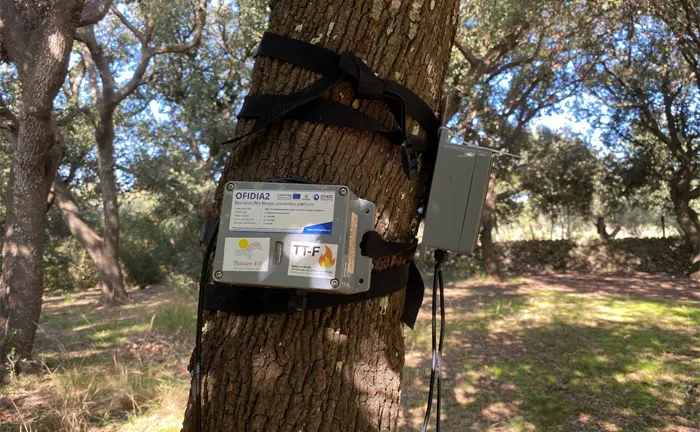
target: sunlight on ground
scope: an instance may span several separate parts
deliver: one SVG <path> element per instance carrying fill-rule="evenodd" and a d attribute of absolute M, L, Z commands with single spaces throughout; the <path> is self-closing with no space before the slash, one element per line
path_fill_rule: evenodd
<path fill-rule="evenodd" d="M 443 398 L 443 428 L 449 431 L 478 430 L 516 431 L 531 430 L 656 430 L 697 431 L 700 423 L 700 306 L 698 302 L 647 299 L 640 296 L 596 292 L 594 296 L 585 289 L 554 289 L 536 277 L 502 284 L 461 284 L 447 288 L 448 323 L 444 366 L 447 397 Z M 407 354 L 404 381 L 402 431 L 419 430 L 425 404 L 425 395 L 430 367 L 430 324 L 428 310 L 424 307 L 415 332 L 406 332 Z M 639 294 L 656 298 L 663 287 L 653 281 L 636 281 Z"/>
<path fill-rule="evenodd" d="M 189 374 L 186 368 L 191 351 L 196 317 L 196 299 L 190 294 L 158 287 L 150 291 L 133 292 L 134 302 L 123 307 L 111 309 L 97 306 L 98 292 L 90 292 L 46 299 L 36 343 L 36 356 L 42 365 L 43 373 L 39 376 L 26 376 L 1 391 L 12 396 L 14 409 L 0 412 L 0 431 L 15 431 L 19 426 L 28 431 L 129 431 L 169 432 L 180 430 L 189 388 Z"/>
<path fill-rule="evenodd" d="M 686 281 L 645 275 L 597 276 L 572 274 L 535 276 L 498 283 L 487 280 L 448 282 L 446 303 L 448 325 L 445 351 L 442 431 L 619 430 L 698 431 L 700 414 L 700 302 L 694 300 L 699 287 Z M 69 431 L 179 432 L 191 380 L 187 368 L 193 343 L 197 299 L 190 293 L 159 287 L 134 293 L 134 302 L 122 308 L 111 309 L 97 306 L 98 292 L 47 298 L 35 349 L 45 372 L 38 376 L 25 376 L 0 391 L 0 402 L 15 404 L 3 411 L 0 404 L 0 430 Z M 430 301 L 423 305 L 415 331 L 406 331 L 406 365 L 403 376 L 401 431 L 418 431 L 422 422 L 430 367 Z"/>

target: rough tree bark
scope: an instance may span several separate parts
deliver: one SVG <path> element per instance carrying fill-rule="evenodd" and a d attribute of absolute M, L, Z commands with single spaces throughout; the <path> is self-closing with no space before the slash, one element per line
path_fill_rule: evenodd
<path fill-rule="evenodd" d="M 54 98 L 64 77 L 75 28 L 80 19 L 80 3 L 72 0 L 59 1 L 43 10 L 22 6 L 12 1 L 0 1 L 0 27 L 4 47 L 17 70 L 22 85 L 21 104 L 17 117 L 18 122 L 17 137 L 13 150 L 12 165 L 8 181 L 5 200 L 7 208 L 3 249 L 3 271 L 0 280 L 0 358 L 3 362 L 10 346 L 14 347 L 17 355 L 25 358 L 30 356 L 40 311 L 43 286 L 43 258 L 46 197 L 58 163 L 60 147 L 54 138 L 51 118 Z"/>
<path fill-rule="evenodd" d="M 91 260 L 97 269 L 101 282 L 103 299 L 105 299 L 105 292 L 110 293 L 115 281 L 114 266 L 114 262 L 113 257 L 108 257 L 105 253 L 105 241 L 92 229 L 87 221 L 81 216 L 79 208 L 71 192 L 61 179 L 57 176 L 52 184 L 53 202 L 59 210 L 64 221 L 72 236 L 76 238 L 87 252 Z M 112 279 L 108 279 L 111 275 Z"/>
<path fill-rule="evenodd" d="M 203 431 L 395 431 L 399 412 L 400 381 L 404 358 L 401 316 L 404 294 L 403 290 L 390 296 L 351 305 L 292 314 L 242 318 L 225 313 L 206 313 L 202 349 L 203 406 Z M 357 54 L 380 76 L 403 83 L 437 110 L 457 21 L 458 0 L 438 0 L 409 2 L 360 0 L 354 2 L 281 0 L 272 4 L 269 31 L 316 43 L 338 52 L 349 50 Z M 270 128 L 265 134 L 242 143 L 233 150 L 222 177 L 213 213 L 219 214 L 222 184 L 232 179 L 251 180 L 291 176 L 329 184 L 346 184 L 358 195 L 377 204 L 376 230 L 389 240 L 405 241 L 414 236 L 417 228 L 416 206 L 423 188 L 421 182 L 409 182 L 402 170 L 399 150 L 377 135 L 341 128 L 287 121 Z M 258 58 L 254 69 L 251 94 L 288 93 L 317 79 L 312 72 L 267 58 Z M 191 390 L 182 431 L 194 431 L 194 394 Z M 360 110 L 388 119 L 388 114 L 380 103 L 363 101 Z M 344 84 L 332 92 L 333 99 L 351 104 L 353 91 Z M 378 270 L 401 262 L 374 262 Z M 249 128 L 251 123 L 242 123 L 242 128 Z"/>
<path fill-rule="evenodd" d="M 677 221 L 688 243 L 691 245 L 693 254 L 691 261 L 691 268 L 689 274 L 690 279 L 700 280 L 700 218 L 697 213 L 690 204 L 692 200 L 700 197 L 700 187 L 691 191 L 691 177 L 689 169 L 681 167 L 674 175 L 671 181 L 671 196 Z"/>

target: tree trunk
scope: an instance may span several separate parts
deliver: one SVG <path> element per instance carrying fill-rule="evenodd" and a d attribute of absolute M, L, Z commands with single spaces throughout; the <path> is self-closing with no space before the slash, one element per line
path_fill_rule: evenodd
<path fill-rule="evenodd" d="M 118 202 L 117 183 L 114 168 L 114 109 L 108 106 L 101 109 L 100 123 L 96 129 L 98 169 L 103 204 L 104 224 L 104 241 L 102 247 L 102 267 L 100 271 L 102 282 L 101 287 L 102 301 L 108 304 L 123 303 L 128 297 L 125 287 L 124 280 L 119 260 L 119 244 L 120 224 Z"/>
<path fill-rule="evenodd" d="M 496 222 L 496 214 L 497 196 L 495 192 L 495 176 L 491 175 L 489 182 L 487 193 L 482 214 L 480 239 L 482 248 L 482 254 L 486 271 L 489 275 L 498 280 L 502 278 L 499 258 L 497 249 L 493 240 L 493 232 Z"/>
<path fill-rule="evenodd" d="M 552 214 L 550 217 L 551 221 L 550 232 L 550 241 L 552 241 L 555 230 L 556 219 L 556 215 Z"/>
<path fill-rule="evenodd" d="M 12 164 L 5 199 L 7 209 L 3 248 L 3 266 L 0 278 L 0 362 L 4 362 L 12 347 L 17 355 L 24 358 L 30 357 L 42 303 L 43 283 L 43 255 L 45 243 L 46 199 L 56 171 L 61 151 L 53 126 L 52 116 L 53 100 L 64 79 L 74 33 L 79 21 L 82 3 L 69 0 L 56 1 L 48 8 L 32 8 L 17 2 L 0 0 L 0 16 L 3 23 L 0 29 L 4 47 L 17 70 L 22 87 L 18 134 L 13 150 Z"/>
<path fill-rule="evenodd" d="M 113 268 L 113 263 L 109 262 L 104 253 L 104 241 L 90 226 L 80 213 L 79 208 L 71 192 L 65 184 L 56 176 L 52 186 L 52 191 L 54 195 L 54 202 L 60 212 L 62 217 L 72 236 L 78 240 L 87 252 L 91 260 L 95 266 L 100 276 L 102 294 L 104 299 L 105 293 L 111 293 L 116 291 L 120 288 L 109 284 L 114 281 L 108 277 L 110 269 Z"/>
<path fill-rule="evenodd" d="M 59 145 L 53 138 L 50 116 L 26 114 L 21 120 L 16 148 L 13 153 L 12 164 L 6 191 L 6 209 L 5 236 L 3 246 L 3 272 L 0 281 L 0 292 L 9 296 L 7 303 L 8 312 L 2 311 L 0 317 L 9 316 L 6 333 L 6 343 L 15 350 L 15 354 L 22 358 L 30 358 L 37 324 L 41 310 L 43 287 L 43 254 L 45 243 L 46 201 L 50 184 L 49 176 L 53 176 L 56 170 L 60 153 Z"/>
<path fill-rule="evenodd" d="M 697 212 L 691 206 L 690 174 L 683 175 L 678 172 L 674 177 L 671 188 L 671 195 L 678 224 L 682 230 L 687 242 L 691 245 L 692 251 L 691 266 L 689 277 L 694 280 L 700 280 L 700 219 Z"/>
<path fill-rule="evenodd" d="M 612 233 L 609 233 L 608 234 L 604 216 L 597 216 L 595 226 L 596 226 L 597 232 L 601 241 L 607 241 L 615 238 L 621 229 L 619 225 L 615 227 Z"/>
<path fill-rule="evenodd" d="M 244 318 L 224 313 L 206 313 L 202 345 L 203 431 L 389 431 L 397 429 L 401 374 L 405 356 L 401 322 L 404 290 L 385 298 L 315 311 Z M 269 31 L 316 43 L 338 52 L 349 50 L 365 60 L 379 76 L 394 79 L 408 87 L 437 109 L 457 22 L 458 0 L 433 0 L 429 2 L 382 2 L 363 0 L 354 2 L 281 0 L 272 3 Z M 424 187 L 418 182 L 409 182 L 402 170 L 399 149 L 374 134 L 321 125 L 287 121 L 271 127 L 265 134 L 238 145 L 230 157 L 221 180 L 213 212 L 218 214 L 224 182 L 231 180 L 261 180 L 273 177 L 298 177 L 326 184 L 346 184 L 359 196 L 377 204 L 376 230 L 389 240 L 405 241 L 413 237 L 417 228 L 417 204 Z M 251 94 L 289 93 L 316 80 L 312 72 L 262 56 L 255 62 Z M 194 394 L 191 390 L 182 431 L 194 432 Z M 379 102 L 361 102 L 362 111 L 389 118 Z M 335 100 L 352 103 L 351 90 L 345 85 L 331 92 Z M 374 261 L 377 270 L 402 264 L 399 259 Z"/>

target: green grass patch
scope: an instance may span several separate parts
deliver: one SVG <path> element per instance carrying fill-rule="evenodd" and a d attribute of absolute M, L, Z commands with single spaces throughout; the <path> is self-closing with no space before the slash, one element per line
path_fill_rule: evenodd
<path fill-rule="evenodd" d="M 197 298 L 192 298 L 172 302 L 164 304 L 158 307 L 154 313 L 153 326 L 155 330 L 167 332 L 176 332 L 183 331 L 194 332 L 196 328 Z"/>
<path fill-rule="evenodd" d="M 692 302 L 657 301 L 628 296 L 540 291 L 514 292 L 506 286 L 487 288 L 477 286 L 467 299 L 447 300 L 447 305 L 456 311 L 448 315 L 446 358 L 445 362 L 448 372 L 445 394 L 454 395 L 457 403 L 445 405 L 447 421 L 443 427 L 449 431 L 476 430 L 585 430 L 659 430 L 666 426 L 697 427 L 700 423 L 700 399 L 693 389 L 700 384 L 700 305 Z M 406 387 L 429 371 L 430 321 L 421 321 L 414 333 L 407 333 L 407 351 L 422 354 L 420 365 L 408 367 L 413 371 L 404 374 Z M 425 397 L 418 391 L 406 393 L 408 399 Z M 411 400 L 403 400 L 405 407 L 415 407 Z"/>

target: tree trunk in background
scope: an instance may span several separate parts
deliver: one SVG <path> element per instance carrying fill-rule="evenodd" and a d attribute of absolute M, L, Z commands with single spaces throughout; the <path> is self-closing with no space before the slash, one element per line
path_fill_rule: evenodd
<path fill-rule="evenodd" d="M 64 79 L 75 29 L 79 22 L 82 3 L 77 1 L 60 0 L 45 8 L 29 8 L 20 2 L 0 0 L 1 31 L 4 46 L 16 67 L 22 87 L 21 99 L 22 105 L 18 116 L 19 126 L 16 144 L 13 149 L 12 167 L 8 181 L 5 200 L 7 209 L 3 249 L 3 267 L 0 279 L 0 361 L 4 362 L 11 347 L 22 358 L 30 357 L 42 304 L 43 282 L 43 256 L 45 241 L 46 199 L 58 165 L 61 150 L 52 126 L 53 100 Z"/>
<path fill-rule="evenodd" d="M 604 216 L 597 216 L 595 226 L 596 226 L 597 232 L 601 241 L 607 241 L 615 238 L 621 229 L 619 225 L 615 227 L 612 233 L 608 233 L 606 225 Z"/>
<path fill-rule="evenodd" d="M 104 224 L 104 240 L 102 248 L 103 265 L 100 271 L 102 283 L 101 285 L 102 301 L 109 304 L 122 303 L 128 299 L 119 259 L 119 242 L 120 226 L 118 200 L 117 185 L 114 168 L 114 111 L 109 100 L 110 106 L 101 106 L 100 123 L 96 129 L 98 169 L 103 204 Z"/>
<path fill-rule="evenodd" d="M 404 290 L 385 298 L 315 311 L 244 318 L 224 313 L 206 313 L 202 349 L 203 409 L 203 431 L 395 431 L 399 413 L 400 382 L 404 356 L 401 316 Z M 433 108 L 437 109 L 457 22 L 458 0 L 435 0 L 423 2 L 384 2 L 361 0 L 351 3 L 328 0 L 303 1 L 283 0 L 272 3 L 269 30 L 281 34 L 316 43 L 338 52 L 347 50 L 357 53 L 379 76 L 393 79 L 411 88 Z M 406 241 L 414 236 L 417 228 L 417 202 L 424 189 L 420 182 L 409 182 L 403 172 L 399 150 L 377 135 L 341 128 L 290 121 L 272 127 L 263 135 L 236 146 L 228 161 L 218 189 L 214 213 L 219 214 L 223 185 L 230 180 L 261 180 L 273 177 L 296 177 L 328 184 L 346 184 L 360 197 L 374 202 L 377 207 L 376 230 L 389 240 Z M 262 56 L 255 62 L 251 94 L 289 93 L 317 79 L 312 72 Z M 194 394 L 191 390 L 182 431 L 194 432 Z M 389 118 L 381 103 L 362 101 L 361 110 Z M 331 92 L 335 100 L 352 103 L 351 90 L 345 85 Z M 377 270 L 402 264 L 400 260 L 374 262 Z M 250 122 L 240 124 L 249 128 Z"/>
<path fill-rule="evenodd" d="M 497 196 L 495 192 L 495 177 L 491 174 L 483 210 L 481 224 L 481 229 L 480 238 L 482 250 L 482 256 L 484 260 L 485 269 L 488 274 L 498 280 L 502 279 L 499 256 L 493 238 L 493 231 L 496 224 L 496 206 Z"/>
<path fill-rule="evenodd" d="M 111 280 L 108 277 L 113 266 L 113 262 L 107 259 L 104 252 L 104 241 L 90 226 L 88 222 L 82 217 L 78 206 L 69 188 L 62 182 L 60 178 L 56 177 L 52 186 L 52 191 L 54 195 L 54 203 L 59 210 L 64 221 L 72 236 L 78 240 L 87 252 L 91 260 L 99 273 L 103 298 L 109 293 L 114 292 L 114 286 L 110 284 Z"/>
<path fill-rule="evenodd" d="M 700 219 L 697 212 L 690 206 L 691 198 L 691 184 L 689 171 L 678 170 L 674 175 L 671 186 L 671 195 L 678 224 L 682 230 L 687 242 L 691 245 L 693 255 L 691 261 L 691 268 L 689 274 L 689 278 L 700 281 Z"/>
<path fill-rule="evenodd" d="M 199 0 L 194 10 L 194 27 L 185 40 L 177 38 L 176 43 L 168 44 L 157 43 L 157 47 L 150 46 L 154 41 L 155 20 L 147 19 L 143 29 L 139 31 L 126 18 L 115 11 L 119 19 L 140 43 L 140 57 L 131 75 L 121 73 L 119 78 L 126 81 L 121 87 L 117 88 L 110 63 L 110 58 L 104 54 L 104 48 L 99 44 L 95 35 L 95 29 L 91 26 L 83 29 L 76 35 L 76 39 L 83 43 L 82 56 L 88 72 L 90 89 L 93 100 L 99 112 L 99 117 L 94 122 L 95 137 L 97 145 L 98 168 L 103 204 L 104 226 L 104 238 L 102 246 L 102 301 L 109 304 L 122 303 L 128 298 L 119 259 L 119 247 L 120 225 L 118 197 L 118 185 L 114 169 L 115 112 L 120 104 L 146 82 L 144 76 L 152 59 L 157 56 L 172 53 L 187 53 L 200 45 L 206 14 L 207 0 Z"/>

